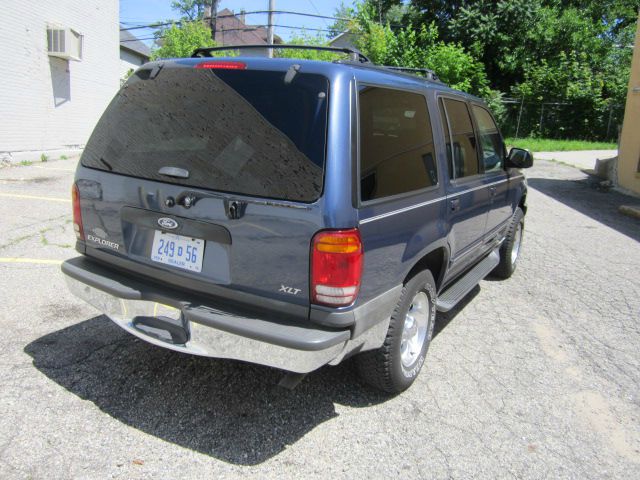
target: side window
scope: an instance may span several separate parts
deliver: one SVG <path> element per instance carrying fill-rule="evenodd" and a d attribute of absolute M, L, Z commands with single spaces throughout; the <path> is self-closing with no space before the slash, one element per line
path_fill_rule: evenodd
<path fill-rule="evenodd" d="M 496 171 L 501 169 L 506 150 L 497 126 L 487 110 L 479 106 L 473 105 L 472 110 L 478 126 L 479 132 L 479 138 L 483 154 L 484 168 L 485 172 Z"/>
<path fill-rule="evenodd" d="M 361 200 L 366 201 L 417 190 L 437 184 L 437 172 L 432 129 L 424 95 L 383 88 L 366 86 L 359 90 L 360 150 L 360 166 Z"/>
<path fill-rule="evenodd" d="M 452 146 L 453 158 L 453 172 L 450 171 L 450 178 L 460 178 L 475 175 L 480 172 L 477 151 L 476 139 L 469 111 L 465 102 L 444 98 L 443 100 L 449 123 Z"/>

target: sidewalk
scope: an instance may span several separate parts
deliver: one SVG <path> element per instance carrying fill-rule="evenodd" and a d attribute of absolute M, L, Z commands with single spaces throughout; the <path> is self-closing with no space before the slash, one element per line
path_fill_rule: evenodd
<path fill-rule="evenodd" d="M 534 152 L 534 159 L 541 160 L 554 160 L 584 170 L 591 170 L 595 169 L 596 159 L 605 159 L 613 157 L 617 155 L 617 150 L 585 150 L 583 151 L 571 151 L 549 152 Z"/>

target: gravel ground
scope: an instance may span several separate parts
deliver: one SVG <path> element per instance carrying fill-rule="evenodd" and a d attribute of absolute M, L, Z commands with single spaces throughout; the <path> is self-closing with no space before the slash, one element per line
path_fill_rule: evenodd
<path fill-rule="evenodd" d="M 132 337 L 67 292 L 56 261 L 75 256 L 68 198 L 73 160 L 0 169 L 0 288 L 2 303 L 0 317 L 0 478 L 303 478 L 307 477 L 508 478 L 640 478 L 640 222 L 617 213 L 618 204 L 637 204 L 639 200 L 595 190 L 581 171 L 558 163 L 540 161 L 527 173 L 531 189 L 523 253 L 518 270 L 509 281 L 484 280 L 454 312 L 440 316 L 425 368 L 413 387 L 399 396 L 386 397 L 360 384 L 351 362 L 322 369 L 308 376 L 294 392 L 275 386 L 281 375 L 275 370 L 236 362 L 192 357 L 151 346 Z M 16 263 L 15 258 L 46 260 L 51 263 Z"/>

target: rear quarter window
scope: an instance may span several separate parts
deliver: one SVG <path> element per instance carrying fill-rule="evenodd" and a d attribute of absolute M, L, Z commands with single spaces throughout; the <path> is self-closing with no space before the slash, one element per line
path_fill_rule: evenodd
<path fill-rule="evenodd" d="M 360 160 L 360 191 L 362 201 L 372 200 L 418 190 L 437 184 L 438 178 L 435 156 L 432 129 L 425 97 L 416 93 L 370 86 L 364 86 L 359 89 Z"/>

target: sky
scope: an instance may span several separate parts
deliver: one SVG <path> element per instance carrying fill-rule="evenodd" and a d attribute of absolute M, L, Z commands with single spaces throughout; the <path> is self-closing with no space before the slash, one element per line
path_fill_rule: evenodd
<path fill-rule="evenodd" d="M 172 0 L 119 0 L 120 8 L 120 22 L 130 26 L 153 23 L 160 20 L 177 19 L 179 15 L 171 9 Z M 340 6 L 342 0 L 275 0 L 275 9 L 331 16 L 335 14 L 336 8 Z M 276 14 L 274 24 L 290 26 L 320 29 L 327 29 L 333 22 L 332 20 L 283 14 Z M 220 0 L 218 11 L 226 8 L 237 13 L 243 9 L 247 11 L 268 10 L 269 0 Z M 246 16 L 246 23 L 254 25 L 267 25 L 267 14 L 255 14 Z M 292 33 L 299 32 L 302 30 L 275 27 L 275 33 L 286 41 L 290 38 Z M 130 32 L 140 38 L 152 37 L 154 31 L 150 29 L 138 29 Z M 346 5 L 350 5 L 352 0 L 343 0 Z M 326 32 L 315 32 L 308 30 L 310 34 L 319 33 L 326 34 Z M 144 42 L 151 45 L 151 39 Z"/>

